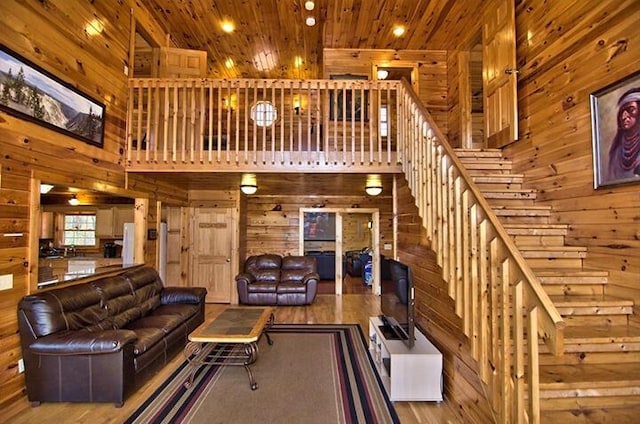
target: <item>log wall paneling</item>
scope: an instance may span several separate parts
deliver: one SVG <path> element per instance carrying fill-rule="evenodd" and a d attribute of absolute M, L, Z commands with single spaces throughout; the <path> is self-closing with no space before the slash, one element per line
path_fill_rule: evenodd
<path fill-rule="evenodd" d="M 589 94 L 640 69 L 640 35 L 637 30 L 640 13 L 637 2 L 631 1 L 590 3 L 572 1 L 562 7 L 550 7 L 541 0 L 535 0 L 520 4 L 516 10 L 516 31 L 519 37 L 517 55 L 520 61 L 519 92 L 521 139 L 505 150 L 506 156 L 513 160 L 514 172 L 524 173 L 526 182 L 538 191 L 539 202 L 553 207 L 553 223 L 569 224 L 566 244 L 588 247 L 584 267 L 604 269 L 610 272 L 607 294 L 632 299 L 640 305 L 640 227 L 639 223 L 640 185 L 614 186 L 593 190 L 592 144 Z"/>

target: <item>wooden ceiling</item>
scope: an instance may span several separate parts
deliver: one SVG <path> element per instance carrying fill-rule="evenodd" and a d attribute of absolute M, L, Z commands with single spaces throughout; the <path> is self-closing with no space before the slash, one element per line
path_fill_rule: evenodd
<path fill-rule="evenodd" d="M 484 2 L 479 0 L 314 0 L 314 9 L 308 12 L 304 7 L 306 0 L 203 0 L 185 1 L 163 0 L 139 0 L 170 35 L 175 47 L 208 51 L 209 75 L 214 78 L 322 78 L 322 49 L 348 49 L 440 50 L 453 48 L 467 35 L 466 31 L 478 17 Z M 233 33 L 225 33 L 220 27 L 223 20 L 231 20 L 235 26 Z M 407 30 L 402 37 L 395 37 L 392 32 L 396 25 L 403 25 Z M 309 15 L 315 18 L 315 26 L 306 26 L 305 21 Z M 234 66 L 226 66 L 230 58 Z"/>

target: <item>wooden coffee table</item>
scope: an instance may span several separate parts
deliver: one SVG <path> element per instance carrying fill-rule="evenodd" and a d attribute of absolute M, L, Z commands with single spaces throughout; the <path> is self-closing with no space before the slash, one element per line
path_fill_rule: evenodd
<path fill-rule="evenodd" d="M 200 367 L 206 365 L 236 365 L 244 366 L 248 374 L 251 389 L 255 391 L 258 387 L 250 367 L 258 359 L 258 342 L 262 334 L 266 335 L 269 345 L 273 343 L 267 332 L 273 324 L 275 318 L 271 307 L 233 307 L 227 309 L 216 317 L 206 321 L 189 335 L 189 341 L 183 350 L 191 369 L 188 379 L 184 384 L 185 388 L 191 387 L 195 374 Z"/>

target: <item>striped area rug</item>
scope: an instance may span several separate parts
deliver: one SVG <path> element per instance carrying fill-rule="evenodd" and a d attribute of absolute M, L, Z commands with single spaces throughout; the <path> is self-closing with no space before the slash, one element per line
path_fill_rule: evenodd
<path fill-rule="evenodd" d="M 189 374 L 186 360 L 125 423 L 284 423 L 288 424 L 341 423 L 400 423 L 399 419 L 381 384 L 380 379 L 373 366 L 362 331 L 357 325 L 327 325 L 275 324 L 269 333 L 274 343 L 269 346 L 264 337 L 259 341 L 259 358 L 251 367 L 259 388 L 252 392 L 244 366 L 206 366 L 199 370 L 190 389 L 185 389 L 183 384 Z"/>

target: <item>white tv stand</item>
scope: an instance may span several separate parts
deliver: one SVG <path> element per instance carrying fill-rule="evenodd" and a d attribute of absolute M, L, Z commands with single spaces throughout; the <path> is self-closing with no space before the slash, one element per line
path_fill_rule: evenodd
<path fill-rule="evenodd" d="M 415 333 L 415 345 L 409 349 L 402 340 L 392 340 L 386 339 L 379 327 L 384 325 L 379 317 L 370 317 L 369 324 L 369 349 L 386 391 L 391 401 L 435 401 L 439 402 L 443 400 L 442 391 L 443 386 L 442 363 L 442 355 L 432 343 L 416 328 Z"/>

